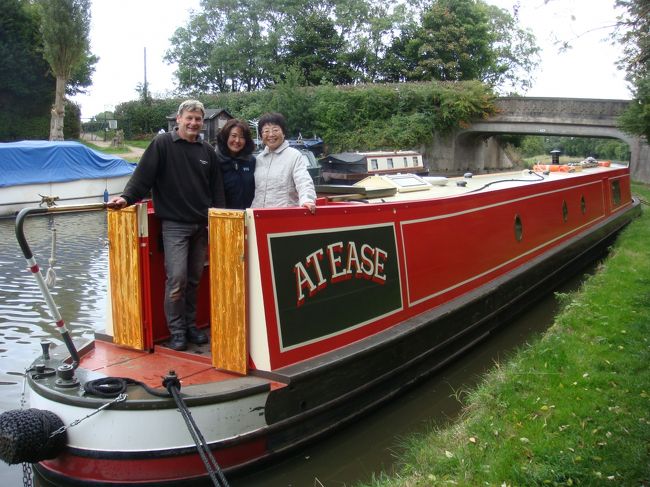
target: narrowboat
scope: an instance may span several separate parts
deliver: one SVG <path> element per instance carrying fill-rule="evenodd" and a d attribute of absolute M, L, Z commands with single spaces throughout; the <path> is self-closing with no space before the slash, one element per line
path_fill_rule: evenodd
<path fill-rule="evenodd" d="M 324 183 L 343 184 L 353 184 L 366 177 L 377 174 L 385 174 L 412 173 L 425 176 L 429 171 L 424 166 L 422 155 L 414 151 L 375 151 L 373 152 L 346 152 L 330 154 L 320 160 L 322 168 L 322 179 Z"/>
<path fill-rule="evenodd" d="M 215 485 L 227 485 L 227 478 L 279 456 L 351 422 L 462 355 L 557 284 L 603 255 L 621 230 L 642 211 L 639 202 L 631 193 L 629 168 L 613 164 L 574 171 L 527 171 L 434 180 L 408 174 L 372 176 L 343 191 L 322 192 L 314 215 L 302 207 L 235 210 L 211 209 L 209 216 L 209 253 L 199 295 L 198 319 L 210 336 L 210 343 L 180 352 L 165 347 L 168 334 L 162 307 L 164 274 L 159 222 L 150 201 L 119 211 L 108 210 L 110 286 L 110 316 L 105 329 L 88 342 L 74 337 L 53 302 L 22 231 L 29 215 L 62 211 L 58 208 L 26 208 L 16 218 L 16 233 L 30 270 L 38 281 L 62 338 L 55 348 L 46 345 L 25 374 L 28 408 L 0 414 L 0 455 L 6 463 L 32 462 L 44 478 L 69 485 L 181 485 L 211 479 Z"/>
<path fill-rule="evenodd" d="M 80 205 L 107 201 L 109 197 L 120 194 L 135 168 L 134 164 L 115 156 L 100 153 L 78 142 L 70 141 L 21 141 L 0 144 L 0 167 L 2 171 L 0 182 L 0 217 L 13 217 L 22 208 L 32 205 Z"/>

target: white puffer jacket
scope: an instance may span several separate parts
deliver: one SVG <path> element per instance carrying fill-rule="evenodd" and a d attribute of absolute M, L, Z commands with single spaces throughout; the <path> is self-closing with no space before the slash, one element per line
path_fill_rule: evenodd
<path fill-rule="evenodd" d="M 303 206 L 307 202 L 315 202 L 316 196 L 314 184 L 299 150 L 289 147 L 289 142 L 285 141 L 274 151 L 269 151 L 267 147 L 256 157 L 255 180 L 255 194 L 251 208 Z"/>

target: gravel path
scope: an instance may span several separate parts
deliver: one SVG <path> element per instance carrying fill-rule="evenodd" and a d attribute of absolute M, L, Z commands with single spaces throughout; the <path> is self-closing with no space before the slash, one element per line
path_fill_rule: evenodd
<path fill-rule="evenodd" d="M 127 159 L 139 159 L 142 155 L 144 153 L 144 149 L 127 145 L 123 145 L 122 147 L 124 151 L 117 154 L 120 157 Z M 112 141 L 105 141 L 97 138 L 92 134 L 84 134 L 83 139 L 99 147 L 108 148 L 112 147 Z"/>

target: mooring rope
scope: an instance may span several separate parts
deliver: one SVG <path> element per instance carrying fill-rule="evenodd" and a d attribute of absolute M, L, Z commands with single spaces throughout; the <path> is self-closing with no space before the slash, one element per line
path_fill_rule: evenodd
<path fill-rule="evenodd" d="M 54 226 L 51 231 L 52 231 L 51 249 L 51 253 L 50 257 L 48 261 L 49 267 L 46 274 L 45 280 L 46 286 L 50 289 L 54 287 L 56 283 L 56 274 L 54 268 L 56 261 L 56 229 Z"/>
<path fill-rule="evenodd" d="M 163 385 L 170 393 L 173 397 L 192 437 L 195 443 L 200 456 L 213 483 L 217 487 L 230 487 L 222 471 L 194 420 L 190 412 L 180 394 L 180 382 L 174 372 L 170 371 L 163 381 Z"/>
<path fill-rule="evenodd" d="M 191 435 L 196 445 L 199 454 L 213 483 L 217 487 L 228 487 L 229 485 L 221 469 L 194 420 L 180 393 L 180 381 L 172 370 L 162 381 L 167 392 L 162 392 L 148 386 L 144 383 L 133 379 L 120 377 L 106 377 L 89 381 L 84 384 L 84 391 L 88 394 L 106 398 L 118 397 L 126 392 L 128 385 L 137 385 L 144 388 L 148 393 L 160 397 L 173 397 Z"/>

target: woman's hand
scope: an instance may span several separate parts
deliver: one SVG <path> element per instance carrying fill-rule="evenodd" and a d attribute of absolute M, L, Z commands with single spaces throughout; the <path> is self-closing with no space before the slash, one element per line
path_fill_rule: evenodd
<path fill-rule="evenodd" d="M 310 211 L 311 214 L 315 214 L 316 208 L 316 207 L 315 203 L 309 201 L 305 203 L 302 206 L 306 208 Z"/>

